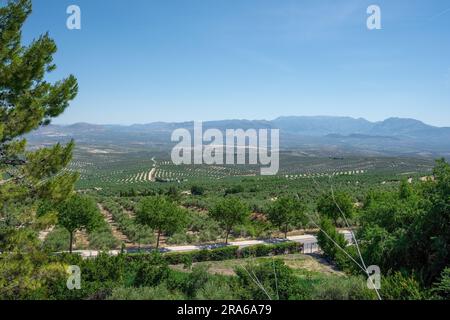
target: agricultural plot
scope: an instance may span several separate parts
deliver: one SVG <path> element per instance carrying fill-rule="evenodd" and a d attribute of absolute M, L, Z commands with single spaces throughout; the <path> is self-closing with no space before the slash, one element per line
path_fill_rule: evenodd
<path fill-rule="evenodd" d="M 311 176 L 321 176 L 352 175 L 370 172 L 385 173 L 402 173 L 409 172 L 413 173 L 426 172 L 430 172 L 434 163 L 431 159 L 411 158 L 370 157 L 347 157 L 343 158 L 335 157 L 324 158 L 314 157 L 295 157 L 288 155 L 282 155 L 281 161 L 280 175 L 300 175 L 304 177 Z"/>
<path fill-rule="evenodd" d="M 250 176 L 256 176 L 258 171 L 259 170 L 243 166 L 230 166 L 208 165 L 184 165 L 178 166 L 164 162 L 164 164 L 159 166 L 156 171 L 156 179 L 162 182 L 198 180 L 207 179 L 221 179 L 229 177 Z"/>
<path fill-rule="evenodd" d="M 150 183 L 154 179 L 155 163 L 152 159 L 151 154 L 143 153 L 115 153 L 109 154 L 99 153 L 95 154 L 81 153 L 78 150 L 75 154 L 74 159 L 66 170 L 71 171 L 76 171 L 80 173 L 80 179 L 77 186 L 80 189 L 101 188 L 114 185 L 139 183 L 144 182 Z M 85 161 L 86 157 L 91 161 Z"/>
<path fill-rule="evenodd" d="M 236 179 L 259 178 L 260 168 L 254 165 L 174 165 L 170 160 L 168 152 L 157 151 L 132 151 L 116 150 L 111 147 L 93 147 L 88 149 L 82 148 L 75 151 L 73 162 L 65 170 L 72 172 L 77 172 L 81 175 L 76 187 L 80 190 L 111 190 L 115 191 L 136 189 L 137 190 L 157 190 L 166 184 L 187 185 L 206 183 L 233 183 Z M 286 152 L 280 154 L 280 169 L 276 177 L 260 177 L 266 179 L 281 179 L 285 181 L 300 180 L 315 178 L 345 177 L 356 176 L 363 180 L 365 175 L 393 175 L 397 174 L 410 175 L 429 175 L 433 164 L 431 159 L 420 158 L 358 157 L 318 157 L 311 155 L 301 155 L 291 152 Z"/>
<path fill-rule="evenodd" d="M 117 240 L 127 246 L 139 246 L 142 244 L 149 244 L 153 243 L 154 239 L 153 231 L 145 227 L 138 225 L 135 221 L 133 215 L 128 212 L 112 198 L 106 198 L 99 206 L 105 219 L 111 227 L 112 233 Z"/>
<path fill-rule="evenodd" d="M 155 237 L 153 232 L 137 224 L 135 220 L 135 213 L 142 196 L 157 194 L 169 194 L 171 188 L 176 190 L 174 195 L 179 203 L 190 210 L 188 232 L 165 235 L 161 242 L 167 245 L 197 244 L 214 242 L 222 236 L 216 222 L 210 221 L 206 212 L 225 196 L 230 194 L 241 198 L 256 215 L 264 214 L 270 204 L 280 196 L 298 194 L 306 205 L 309 213 L 314 212 L 318 195 L 333 189 L 345 192 L 351 195 L 355 202 L 362 202 L 365 194 L 374 187 L 389 190 L 396 189 L 401 180 L 418 181 L 423 177 L 430 175 L 434 162 L 427 159 L 405 158 L 369 157 L 324 158 L 281 154 L 279 174 L 275 176 L 260 176 L 258 166 L 220 165 L 173 165 L 166 155 L 143 152 L 124 153 L 120 152 L 102 153 L 83 152 L 77 151 L 71 165 L 66 170 L 80 173 L 81 178 L 77 186 L 78 190 L 95 190 L 106 225 L 101 231 L 87 236 L 89 247 L 96 248 L 119 248 L 123 244 L 128 247 L 137 247 L 149 245 L 154 242 Z M 253 222 L 247 225 L 240 226 L 232 231 L 232 237 L 245 239 L 271 236 L 271 231 L 263 224 Z M 55 247 L 64 246 L 66 242 L 57 230 L 50 235 L 48 243 Z M 193 186 L 200 186 L 204 191 L 197 195 L 190 192 Z"/>

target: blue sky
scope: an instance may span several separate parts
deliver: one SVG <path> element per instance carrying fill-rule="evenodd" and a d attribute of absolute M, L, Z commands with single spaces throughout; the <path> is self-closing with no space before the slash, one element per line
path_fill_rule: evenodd
<path fill-rule="evenodd" d="M 34 12 L 25 26 L 24 41 L 29 41 L 47 30 L 56 41 L 59 48 L 55 60 L 59 68 L 49 76 L 49 80 L 57 80 L 71 73 L 79 79 L 80 93 L 65 114 L 54 122 L 59 123 L 81 122 L 127 124 L 160 121 L 206 120 L 231 118 L 270 119 L 283 115 L 340 115 L 379 120 L 393 116 L 417 118 L 433 125 L 450 126 L 450 2 L 446 0 L 399 0 L 393 1 L 339 0 L 69 0 L 34 0 Z M 72 4 L 80 6 L 82 14 L 82 30 L 66 29 L 66 8 Z M 382 15 L 382 30 L 367 30 L 367 7 L 372 4 L 380 5 Z"/>

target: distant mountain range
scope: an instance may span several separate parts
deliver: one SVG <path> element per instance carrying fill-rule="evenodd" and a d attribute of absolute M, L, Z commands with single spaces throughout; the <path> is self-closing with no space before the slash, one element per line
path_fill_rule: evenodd
<path fill-rule="evenodd" d="M 232 120 L 210 121 L 203 123 L 204 129 L 215 128 L 225 131 L 227 129 L 250 129 L 273 128 L 280 129 L 280 145 L 282 149 L 320 150 L 324 153 L 346 153 L 351 152 L 378 155 L 386 154 L 432 156 L 450 156 L 450 127 L 435 127 L 414 119 L 396 118 L 391 118 L 378 122 L 371 122 L 362 118 L 319 116 L 292 116 L 290 117 L 281 117 L 271 121 L 261 120 Z M 59 125 L 51 125 L 42 128 L 30 134 L 28 138 L 31 143 L 42 144 L 74 138 L 78 143 L 100 145 L 104 144 L 113 145 L 146 145 L 171 146 L 170 136 L 173 130 L 180 128 L 192 129 L 194 122 L 173 123 L 157 122 L 145 124 L 137 124 L 128 126 L 112 125 L 99 125 L 84 123 L 79 123 L 65 126 Z"/>

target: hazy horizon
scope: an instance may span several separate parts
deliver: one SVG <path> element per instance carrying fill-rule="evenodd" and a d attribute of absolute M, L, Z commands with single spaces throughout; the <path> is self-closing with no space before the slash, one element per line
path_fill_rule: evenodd
<path fill-rule="evenodd" d="M 381 122 L 385 121 L 389 119 L 396 119 L 413 120 L 421 122 L 427 125 L 439 128 L 450 128 L 450 125 L 438 126 L 429 123 L 420 119 L 413 118 L 409 117 L 396 117 L 394 116 L 385 118 L 381 120 L 376 120 L 374 121 L 363 117 L 341 116 L 323 115 L 281 115 L 274 118 L 269 119 L 247 118 L 225 118 L 221 119 L 201 120 L 196 119 L 192 120 L 171 121 L 157 120 L 147 121 L 131 123 L 101 123 L 86 121 L 80 121 L 68 123 L 52 122 L 53 125 L 68 126 L 78 124 L 103 125 L 126 126 L 139 125 L 143 125 L 155 123 L 184 123 L 196 121 L 206 122 L 225 121 L 266 121 L 270 122 L 280 118 L 350 118 L 356 120 L 361 119 L 373 123 Z"/>

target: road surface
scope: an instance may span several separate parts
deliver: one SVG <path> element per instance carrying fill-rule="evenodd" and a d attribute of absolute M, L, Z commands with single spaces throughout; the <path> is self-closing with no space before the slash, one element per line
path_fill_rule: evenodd
<path fill-rule="evenodd" d="M 294 236 L 288 237 L 288 241 L 304 244 L 304 253 L 314 253 L 319 251 L 320 249 L 318 245 L 316 236 L 312 235 L 302 235 L 298 236 Z M 215 244 L 213 245 L 196 245 L 174 246 L 168 246 L 160 249 L 161 252 L 188 252 L 205 249 L 212 249 L 221 247 L 225 244 Z M 237 246 L 241 248 L 263 244 L 274 244 L 287 241 L 283 239 L 269 239 L 267 240 L 248 240 L 232 242 L 228 242 L 230 246 Z M 94 250 L 75 250 L 72 252 L 79 254 L 83 257 L 87 258 L 91 257 L 95 257 L 102 251 Z M 352 242 L 352 235 L 350 231 L 340 231 L 348 242 Z M 111 255 L 117 255 L 122 251 L 118 250 L 112 250 L 108 252 Z M 124 250 L 128 253 L 140 252 L 139 249 L 129 249 Z M 141 252 L 150 250 L 148 249 L 141 249 Z"/>

